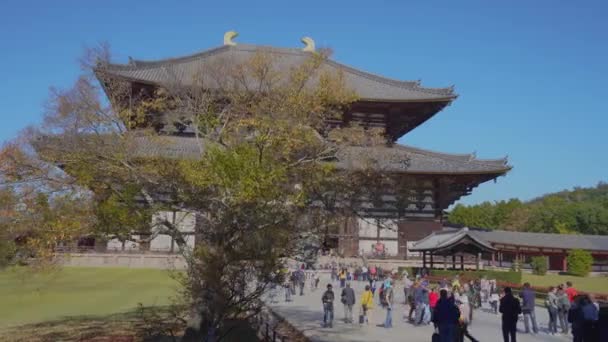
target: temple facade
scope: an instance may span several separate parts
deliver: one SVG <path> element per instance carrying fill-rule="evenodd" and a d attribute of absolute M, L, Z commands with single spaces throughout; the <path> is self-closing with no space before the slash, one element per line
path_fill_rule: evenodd
<path fill-rule="evenodd" d="M 407 257 L 409 245 L 442 228 L 443 211 L 460 198 L 467 195 L 480 184 L 506 174 L 511 168 L 505 158 L 486 160 L 479 159 L 473 154 L 449 154 L 398 144 L 398 140 L 453 103 L 457 96 L 452 87 L 430 88 L 422 86 L 420 81 L 400 81 L 380 76 L 350 67 L 332 60 L 326 60 L 322 66 L 323 71 L 340 71 L 344 76 L 345 86 L 358 94 L 358 100 L 346 109 L 341 118 L 328 120 L 326 124 L 328 129 L 356 124 L 366 128 L 381 128 L 388 139 L 387 146 L 377 147 L 345 146 L 336 164 L 339 168 L 354 169 L 360 166 L 357 156 L 372 155 L 382 169 L 410 185 L 406 194 L 388 191 L 382 198 L 384 204 L 379 207 L 362 208 L 357 216 L 347 220 L 342 227 L 328 238 L 326 244 L 343 256 L 352 256 L 362 254 Z M 212 65 L 223 59 L 243 62 L 260 52 L 270 53 L 285 70 L 302 62 L 314 52 L 314 42 L 309 37 L 301 40 L 306 44 L 304 48 L 283 48 L 241 44 L 233 41 L 235 32 L 225 34 L 224 45 L 188 56 L 152 61 L 129 60 L 129 64 L 104 64 L 95 70 L 102 85 L 110 78 L 127 82 L 133 95 L 143 92 L 154 95 L 156 89 L 173 84 L 191 86 L 196 73 L 205 65 Z M 149 121 L 159 133 L 168 132 L 166 141 L 161 145 L 142 140 L 138 147 L 143 155 L 159 155 L 175 158 L 195 158 L 200 155 L 194 136 L 187 126 L 179 125 L 166 129 L 173 124 L 159 117 Z M 153 241 L 147 248 L 166 251 L 172 250 L 174 242 L 164 237 L 158 237 L 159 241 Z M 194 223 L 185 219 L 185 231 L 193 230 Z M 397 206 L 396 201 L 405 197 L 407 206 Z"/>

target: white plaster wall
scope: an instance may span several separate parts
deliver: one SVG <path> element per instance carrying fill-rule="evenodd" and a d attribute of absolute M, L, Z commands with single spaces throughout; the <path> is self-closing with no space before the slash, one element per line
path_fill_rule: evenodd
<path fill-rule="evenodd" d="M 172 238 L 170 235 L 160 234 L 150 241 L 150 250 L 153 251 L 163 251 L 167 252 L 171 250 Z"/>
<path fill-rule="evenodd" d="M 363 237 L 376 238 L 379 229 L 381 239 L 382 238 L 398 238 L 398 229 L 397 224 L 394 220 L 386 219 L 382 220 L 380 226 L 375 219 L 364 219 L 358 218 L 359 233 L 359 237 Z"/>
<path fill-rule="evenodd" d="M 377 226 L 372 219 L 366 219 L 358 218 L 359 233 L 359 237 L 365 237 L 376 238 L 377 236 Z"/>
<path fill-rule="evenodd" d="M 398 254 L 398 241 L 394 240 L 382 240 L 379 242 L 384 243 L 386 250 L 386 254 L 392 256 L 394 256 Z"/>
<path fill-rule="evenodd" d="M 381 222 L 380 237 L 383 238 L 397 238 L 398 236 L 398 228 L 397 223 L 393 220 L 388 219 L 390 220 L 384 220 Z"/>
<path fill-rule="evenodd" d="M 122 250 L 122 243 L 120 240 L 116 239 L 112 239 L 108 241 L 107 245 L 107 249 L 110 250 Z"/>

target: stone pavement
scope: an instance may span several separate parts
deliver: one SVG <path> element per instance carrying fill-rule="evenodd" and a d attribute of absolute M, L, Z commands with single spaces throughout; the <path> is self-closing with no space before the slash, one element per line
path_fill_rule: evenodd
<path fill-rule="evenodd" d="M 279 303 L 269 304 L 273 311 L 284 318 L 297 329 L 301 331 L 313 341 L 350 341 L 373 342 L 380 341 L 384 342 L 393 341 L 430 341 L 433 331 L 432 325 L 422 326 L 415 326 L 403 320 L 404 312 L 409 312 L 409 308 L 404 305 L 404 295 L 402 287 L 397 284 L 395 295 L 395 303 L 393 313 L 393 328 L 388 329 L 376 326 L 384 321 L 386 311 L 380 307 L 377 292 L 375 298 L 376 303 L 374 307 L 372 320 L 369 325 L 347 324 L 343 321 L 344 313 L 340 298 L 341 290 L 337 282 L 332 283 L 336 300 L 334 304 L 334 321 L 333 328 L 322 328 L 323 313 L 321 301 L 321 297 L 329 280 L 329 276 L 323 275 L 319 284 L 319 289 L 311 291 L 307 285 L 304 296 L 292 296 L 293 302 L 285 302 L 283 289 L 278 292 Z M 491 313 L 488 307 L 475 310 L 473 322 L 469 329 L 471 335 L 482 342 L 489 341 L 502 341 L 500 316 Z M 523 321 L 518 322 L 518 332 L 517 341 L 522 342 L 559 341 L 570 341 L 572 336 L 554 335 L 547 334 L 548 313 L 545 308 L 537 307 L 535 311 L 540 332 L 535 335 L 523 333 Z M 364 282 L 353 281 L 351 283 L 355 291 L 358 303 L 364 287 Z M 354 321 L 358 321 L 359 306 L 357 302 L 353 311 Z"/>

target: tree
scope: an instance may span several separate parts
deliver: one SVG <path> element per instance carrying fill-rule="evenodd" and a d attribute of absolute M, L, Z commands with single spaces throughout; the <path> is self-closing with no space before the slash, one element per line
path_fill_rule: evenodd
<path fill-rule="evenodd" d="M 6 151 L 4 179 L 16 183 L 40 184 L 55 198 L 87 197 L 89 201 L 87 228 L 99 236 L 128 239 L 133 231 L 147 233 L 150 239 L 156 234 L 169 234 L 175 238 L 187 262 L 187 270 L 179 279 L 182 285 L 181 298 L 193 317 L 188 337 L 213 336 L 219 341 L 230 333 L 229 320 L 246 318 L 257 313 L 261 306 L 261 296 L 271 283 L 281 282 L 286 258 L 298 255 L 304 245 L 311 246 L 310 236 L 319 236 L 358 212 L 358 205 L 367 197 L 372 204 L 380 201 L 382 189 L 400 187 L 405 194 L 408 187 L 380 171 L 375 159 L 362 157 L 358 168 L 353 171 L 337 168 L 334 162 L 352 146 L 384 145 L 388 142 L 380 130 L 346 127 L 327 133 L 326 121 L 340 116 L 357 95 L 344 87 L 343 74 L 321 68 L 328 56 L 325 52 L 311 54 L 308 59 L 288 70 L 279 70 L 271 54 L 261 53 L 246 61 L 225 60 L 201 68 L 192 85 L 182 86 L 178 82 L 166 84 L 149 93 L 134 94 L 122 79 L 113 78 L 104 71 L 109 53 L 103 48 L 93 71 L 101 81 L 108 100 L 103 100 L 102 89 L 86 75 L 78 79 L 74 87 L 65 91 L 53 90 L 44 125 L 24 136 L 24 143 Z M 164 118 L 176 126 L 187 125 L 193 129 L 199 153 L 191 158 L 178 158 L 141 151 L 142 144 L 160 148 L 172 142 L 158 130 L 152 113 L 162 113 Z M 196 217 L 196 248 L 190 249 L 176 224 L 162 217 L 152 220 L 153 213 L 162 211 L 186 211 Z M 49 246 L 55 246 L 67 237 L 57 233 L 42 240 Z M 206 84 L 211 78 L 217 87 L 211 92 Z"/>

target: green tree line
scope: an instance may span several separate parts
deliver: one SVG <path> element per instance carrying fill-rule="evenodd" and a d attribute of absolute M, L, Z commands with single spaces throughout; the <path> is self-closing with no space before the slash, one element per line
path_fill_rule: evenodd
<path fill-rule="evenodd" d="M 594 187 L 587 188 L 577 187 L 573 189 L 545 195 L 525 202 L 518 199 L 514 199 L 483 203 L 469 206 L 458 204 L 448 213 L 448 222 L 454 224 L 460 224 L 473 227 L 533 232 L 541 232 L 567 234 L 587 234 L 608 235 L 608 183 L 600 182 Z"/>

